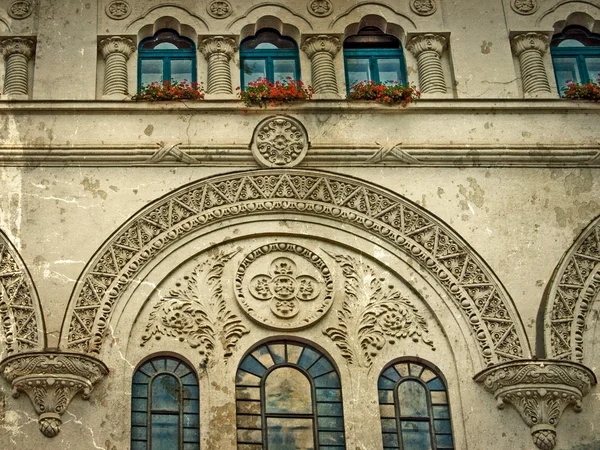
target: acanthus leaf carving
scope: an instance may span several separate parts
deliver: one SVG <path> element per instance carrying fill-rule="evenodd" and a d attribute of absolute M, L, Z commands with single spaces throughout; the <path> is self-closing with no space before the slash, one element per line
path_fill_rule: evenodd
<path fill-rule="evenodd" d="M 221 357 L 227 361 L 239 339 L 249 331 L 240 318 L 229 309 L 223 295 L 222 278 L 224 266 L 237 252 L 216 255 L 197 265 L 190 275 L 184 276 L 182 281 L 176 282 L 176 288 L 172 289 L 167 297 L 162 298 L 153 306 L 142 340 L 142 347 L 152 338 L 159 339 L 163 336 L 175 338 L 188 343 L 191 348 L 197 349 L 201 359 L 199 365 L 202 369 L 212 368 Z"/>
<path fill-rule="evenodd" d="M 392 344 L 398 339 L 411 338 L 416 342 L 420 340 L 433 348 L 433 342 L 427 338 L 428 328 L 426 320 L 420 315 L 418 310 L 411 302 L 392 286 L 385 284 L 385 278 L 379 277 L 372 267 L 354 257 L 343 255 L 331 255 L 341 267 L 344 277 L 344 291 L 345 295 L 342 307 L 338 312 L 338 325 L 323 330 L 324 334 L 333 340 L 349 363 L 364 367 L 371 368 L 374 359 L 387 343 Z"/>

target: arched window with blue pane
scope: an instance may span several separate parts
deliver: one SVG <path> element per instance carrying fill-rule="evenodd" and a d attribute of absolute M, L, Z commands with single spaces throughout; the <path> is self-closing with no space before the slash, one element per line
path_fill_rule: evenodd
<path fill-rule="evenodd" d="M 401 361 L 389 365 L 381 372 L 378 383 L 380 411 L 384 450 L 439 450 L 454 449 L 449 404 L 445 383 L 438 373 L 432 368 L 422 363 L 413 361 Z"/>
<path fill-rule="evenodd" d="M 357 34 L 344 39 L 344 53 L 345 73 L 347 89 L 360 82 L 373 81 L 377 84 L 386 84 L 407 83 L 405 59 L 399 39 L 394 36 L 385 33 L 380 29 L 374 26 L 363 27 Z"/>
<path fill-rule="evenodd" d="M 132 415 L 131 450 L 197 450 L 199 445 L 199 395 L 198 380 L 195 373 L 188 364 L 176 358 L 168 356 L 161 356 L 149 360 L 143 363 L 136 371 L 133 378 L 132 393 Z"/>
<path fill-rule="evenodd" d="M 260 345 L 243 358 L 238 368 L 236 379 L 237 440 L 239 450 L 287 450 L 292 449 L 315 450 L 345 450 L 344 427 L 341 386 L 338 372 L 326 355 L 306 344 L 292 341 L 278 341 Z"/>
<path fill-rule="evenodd" d="M 194 43 L 189 39 L 181 36 L 174 30 L 165 29 L 157 32 L 153 37 L 147 38 L 140 42 L 138 52 L 138 89 L 155 82 L 172 81 L 180 82 L 185 81 L 196 82 L 196 48 Z"/>
<path fill-rule="evenodd" d="M 563 91 L 568 82 L 581 83 L 597 82 L 600 75 L 600 34 L 593 33 L 582 27 L 574 25 L 565 28 L 561 33 L 554 35 L 551 44 L 551 52 L 555 75 L 558 89 L 561 95 L 565 95 Z"/>
<path fill-rule="evenodd" d="M 293 39 L 283 36 L 277 31 L 273 29 L 264 29 L 255 35 L 243 40 L 240 46 L 240 56 L 241 80 L 243 87 L 262 78 L 272 82 L 285 80 L 289 78 L 296 80 L 300 79 L 298 47 Z"/>

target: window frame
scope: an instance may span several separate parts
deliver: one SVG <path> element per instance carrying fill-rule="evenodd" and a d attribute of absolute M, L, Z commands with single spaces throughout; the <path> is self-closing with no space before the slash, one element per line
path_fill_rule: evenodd
<path fill-rule="evenodd" d="M 162 79 L 159 83 L 166 81 L 172 82 L 172 77 L 171 62 L 179 60 L 191 60 L 192 64 L 191 71 L 191 79 L 186 81 L 191 83 L 197 81 L 197 51 L 195 43 L 190 39 L 181 35 L 174 30 L 170 29 L 161 29 L 153 35 L 142 40 L 138 45 L 138 68 L 137 72 L 138 78 L 138 93 L 143 88 L 142 83 L 142 61 L 147 60 L 161 60 L 163 63 L 163 74 Z M 142 46 L 147 42 L 154 39 L 163 32 L 172 32 L 181 39 L 187 41 L 191 44 L 192 49 L 143 49 Z M 184 80 L 174 80 L 180 82 Z"/>
<path fill-rule="evenodd" d="M 406 63 L 402 47 L 396 48 L 344 48 L 344 70 L 347 92 L 350 92 L 351 87 L 361 81 L 371 81 L 369 80 L 360 80 L 350 85 L 348 66 L 347 60 L 351 58 L 356 58 L 369 59 L 369 69 L 371 73 L 371 78 L 377 85 L 386 81 L 398 81 L 403 84 L 408 84 L 407 76 Z M 400 68 L 401 80 L 381 80 L 377 63 L 378 59 L 393 59 L 398 59 Z"/>

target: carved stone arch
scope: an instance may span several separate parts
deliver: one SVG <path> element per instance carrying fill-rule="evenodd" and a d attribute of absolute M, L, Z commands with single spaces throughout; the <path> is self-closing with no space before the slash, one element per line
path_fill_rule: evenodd
<path fill-rule="evenodd" d="M 159 30 L 168 29 L 176 31 L 181 36 L 186 37 L 196 43 L 198 39 L 198 35 L 195 29 L 191 25 L 183 24 L 177 19 L 169 16 L 162 16 L 151 24 L 148 24 L 140 28 L 137 35 L 137 41 L 140 42 L 144 39 L 154 36 Z"/>
<path fill-rule="evenodd" d="M 574 25 L 578 25 L 592 32 L 596 33 L 600 33 L 600 20 L 596 20 L 588 14 L 583 12 L 575 12 L 570 14 L 565 20 L 561 20 L 553 24 L 554 33 L 560 33 L 568 26 Z"/>
<path fill-rule="evenodd" d="M 341 33 L 353 24 L 358 24 L 366 17 L 378 17 L 386 23 L 394 24 L 405 32 L 409 32 L 417 29 L 415 22 L 409 17 L 385 3 L 381 2 L 357 2 L 335 16 L 328 25 L 330 32 L 337 32 Z M 389 34 L 394 34 L 391 29 Z"/>
<path fill-rule="evenodd" d="M 554 28 L 556 34 L 569 25 L 579 25 L 593 32 L 600 33 L 600 6 L 596 3 L 584 0 L 575 1 L 571 0 L 562 0 L 546 10 L 541 12 L 535 22 L 536 26 L 546 29 Z"/>
<path fill-rule="evenodd" d="M 294 39 L 299 47 L 301 36 L 300 30 L 294 25 L 288 23 L 284 23 L 280 18 L 270 15 L 260 17 L 255 23 L 248 24 L 242 27 L 240 31 L 240 42 L 246 38 L 255 35 L 263 29 L 267 28 L 274 29 L 284 36 Z"/>
<path fill-rule="evenodd" d="M 225 220 L 248 216 L 275 213 L 325 217 L 341 228 L 356 228 L 374 235 L 396 251 L 406 255 L 438 283 L 462 315 L 479 347 L 478 351 L 483 365 L 530 357 L 526 335 L 511 298 L 492 271 L 465 241 L 440 220 L 407 199 L 376 186 L 345 176 L 316 171 L 271 169 L 227 174 L 198 181 L 178 189 L 144 208 L 129 220 L 103 244 L 82 272 L 72 294 L 62 327 L 60 344 L 62 349 L 92 355 L 99 354 L 110 326 L 111 316 L 123 293 L 146 265 L 173 244 L 206 227 L 214 226 Z"/>
<path fill-rule="evenodd" d="M 592 221 L 581 233 L 569 249 L 563 256 L 555 270 L 545 292 L 540 311 L 540 317 L 543 317 L 543 339 L 543 348 L 547 358 L 585 363 L 587 358 L 584 347 L 585 341 L 584 336 L 592 318 L 590 312 L 600 290 L 600 216 Z"/>
<path fill-rule="evenodd" d="M 288 27 L 292 27 L 298 29 L 300 33 L 310 33 L 313 29 L 312 23 L 303 15 L 299 14 L 292 8 L 283 4 L 260 3 L 250 7 L 244 12 L 231 21 L 225 28 L 229 33 L 238 34 L 249 25 L 257 24 L 262 18 L 267 17 L 275 18 Z M 241 36 L 243 38 L 248 36 Z"/>
<path fill-rule="evenodd" d="M 208 24 L 204 18 L 200 16 L 180 5 L 173 3 L 164 3 L 148 7 L 139 15 L 135 17 L 125 26 L 125 33 L 135 33 L 143 29 L 145 34 L 140 38 L 152 36 L 157 31 L 162 28 L 171 28 L 175 29 L 181 34 L 196 41 L 198 32 L 208 32 L 209 28 Z M 165 26 L 165 20 L 170 24 Z M 173 28 L 173 24 L 178 28 Z M 154 28 L 148 28 L 149 25 Z M 182 25 L 185 21 L 186 25 Z"/>
<path fill-rule="evenodd" d="M 45 328 L 43 314 L 35 286 L 27 269 L 17 250 L 4 233 L 0 230 L 0 335 L 3 341 L 0 347 L 0 355 L 4 347 L 5 356 L 28 352 L 44 350 L 46 344 Z"/>
<path fill-rule="evenodd" d="M 374 26 L 380 29 L 385 33 L 396 37 L 404 44 L 406 40 L 406 32 L 400 25 L 389 22 L 381 16 L 372 14 L 364 16 L 357 22 L 347 25 L 344 31 L 344 39 L 349 36 L 356 35 L 363 27 Z"/>

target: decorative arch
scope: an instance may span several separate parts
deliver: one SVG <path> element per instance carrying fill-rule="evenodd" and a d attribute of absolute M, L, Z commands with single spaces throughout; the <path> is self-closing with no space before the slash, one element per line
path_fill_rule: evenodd
<path fill-rule="evenodd" d="M 10 355 L 33 351 L 43 351 L 46 345 L 45 328 L 41 306 L 33 281 L 21 257 L 6 235 L 0 230 L 0 323 L 1 333 L 4 338 L 4 346 L 6 353 Z"/>
<path fill-rule="evenodd" d="M 590 310 L 600 291 L 600 216 L 597 216 L 581 233 L 560 261 L 553 274 L 543 299 L 540 314 L 543 318 L 543 345 L 547 357 L 552 359 L 567 360 L 582 363 L 584 358 L 584 334 Z"/>
<path fill-rule="evenodd" d="M 247 23 L 258 22 L 263 17 L 271 17 L 275 9 L 282 13 L 281 17 L 285 20 L 293 18 L 294 22 L 301 25 L 303 32 L 314 30 L 312 24 L 305 16 L 299 14 L 289 7 L 282 4 L 277 5 L 266 2 L 264 3 L 259 3 L 251 6 L 243 13 L 231 21 L 224 29 L 235 31 L 245 27 Z M 269 15 L 265 16 L 257 11 L 264 8 L 268 8 Z"/>
<path fill-rule="evenodd" d="M 190 22 L 195 22 L 199 26 L 187 25 L 195 34 L 199 28 L 203 28 L 205 32 L 209 30 L 209 26 L 205 19 L 184 7 L 175 3 L 162 3 L 159 5 L 154 5 L 147 8 L 139 15 L 130 21 L 125 28 L 126 30 L 130 31 L 139 29 L 143 24 L 147 24 L 155 18 L 153 23 L 160 22 L 164 17 L 179 22 L 178 20 L 173 18 L 173 13 L 177 11 L 182 11 L 184 15 L 188 16 Z M 156 14 L 160 14 L 159 18 Z M 156 32 L 159 28 L 153 31 Z M 181 13 L 177 15 L 181 16 Z"/>
<path fill-rule="evenodd" d="M 358 23 L 366 16 L 380 16 L 385 22 L 397 23 L 404 31 L 417 29 L 415 22 L 409 17 L 396 10 L 384 2 L 363 1 L 354 3 L 344 11 L 334 17 L 328 26 L 329 30 L 344 28 L 354 23 Z M 372 9 L 372 15 L 368 12 Z"/>
<path fill-rule="evenodd" d="M 556 34 L 569 25 L 580 25 L 594 32 L 600 32 L 600 20 L 597 20 L 588 13 L 590 9 L 596 9 L 596 17 L 600 17 L 600 7 L 593 2 L 584 0 L 563 0 L 544 11 L 540 13 L 535 23 L 537 27 L 553 27 Z M 581 11 L 583 6 L 588 12 Z"/>
<path fill-rule="evenodd" d="M 221 175 L 198 181 L 178 189 L 144 208 L 130 219 L 102 245 L 84 269 L 73 291 L 62 326 L 61 349 L 98 356 L 109 327 L 113 310 L 127 288 L 147 263 L 174 243 L 204 228 L 226 219 L 274 213 L 327 217 L 344 227 L 356 227 L 375 235 L 412 259 L 435 279 L 461 311 L 479 345 L 479 351 L 483 365 L 531 357 L 523 326 L 510 297 L 492 271 L 472 248 L 445 223 L 407 199 L 376 186 L 345 176 L 310 170 L 269 169 Z"/>
<path fill-rule="evenodd" d="M 197 43 L 197 34 L 193 27 L 189 25 L 183 24 L 180 21 L 173 17 L 165 16 L 158 19 L 152 24 L 145 25 L 139 29 L 137 37 L 138 41 L 139 42 L 154 35 L 161 30 L 167 29 L 176 31 L 179 35 L 187 38 Z"/>
<path fill-rule="evenodd" d="M 380 29 L 385 33 L 396 37 L 403 43 L 406 39 L 406 32 L 402 27 L 396 24 L 388 22 L 386 19 L 378 15 L 366 15 L 361 18 L 360 21 L 347 25 L 344 31 L 344 39 L 350 36 L 356 35 L 362 28 L 367 27 L 374 26 Z"/>
<path fill-rule="evenodd" d="M 298 43 L 300 42 L 301 34 L 299 29 L 295 26 L 284 22 L 278 17 L 267 15 L 259 18 L 256 23 L 245 25 L 240 31 L 240 42 L 246 38 L 255 35 L 264 29 L 269 28 L 278 31 L 282 36 L 286 36 L 292 38 Z"/>

